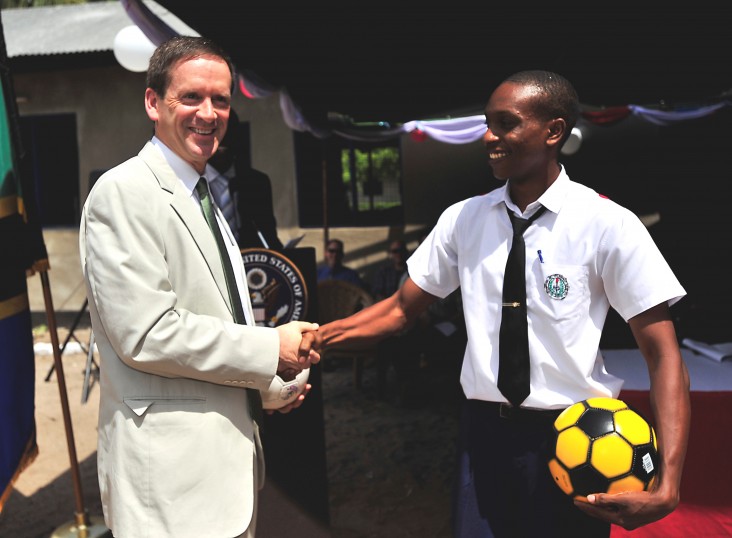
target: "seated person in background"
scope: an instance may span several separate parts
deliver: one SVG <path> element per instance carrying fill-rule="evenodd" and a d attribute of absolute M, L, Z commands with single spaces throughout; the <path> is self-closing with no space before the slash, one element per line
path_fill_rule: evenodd
<path fill-rule="evenodd" d="M 377 360 L 377 386 L 378 394 L 381 399 L 387 399 L 388 393 L 388 376 L 390 368 L 394 370 L 396 386 L 396 393 L 394 397 L 394 403 L 399 406 L 410 406 L 414 404 L 415 393 L 418 383 L 414 382 L 420 367 L 420 354 L 416 339 L 418 333 L 413 326 L 397 334 L 379 342 L 377 346 L 378 353 Z M 373 280 L 372 294 L 377 302 L 394 294 L 399 288 L 404 278 L 408 276 L 406 262 L 408 255 L 407 243 L 403 240 L 399 239 L 391 242 L 389 246 L 387 263 L 378 270 Z"/>
<path fill-rule="evenodd" d="M 373 280 L 372 293 L 377 301 L 391 296 L 399 287 L 403 277 L 407 271 L 406 261 L 407 257 L 407 249 L 406 242 L 402 240 L 393 240 L 390 245 L 388 262 L 378 270 Z"/>
<path fill-rule="evenodd" d="M 317 280 L 321 281 L 330 279 L 346 281 L 365 289 L 365 284 L 358 273 L 353 269 L 343 265 L 344 249 L 343 241 L 336 239 L 330 239 L 326 245 L 324 256 L 326 262 L 318 268 L 317 275 Z"/>

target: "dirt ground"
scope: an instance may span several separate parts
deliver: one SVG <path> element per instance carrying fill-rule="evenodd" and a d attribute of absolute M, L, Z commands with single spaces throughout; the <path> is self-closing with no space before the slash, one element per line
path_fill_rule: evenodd
<path fill-rule="evenodd" d="M 367 363 L 361 390 L 354 388 L 350 361 L 337 363 L 322 374 L 330 527 L 331 538 L 449 538 L 449 502 L 454 463 L 454 441 L 457 429 L 457 375 L 454 369 L 422 368 L 412 381 L 412 397 L 400 403 L 395 402 L 393 374 L 388 378 L 385 398 L 377 397 L 375 367 Z M 49 538 L 54 532 L 65 531 L 74 519 L 76 502 L 56 372 L 45 382 L 53 362 L 53 355 L 36 353 L 36 416 L 39 456 L 21 475 L 0 517 L 0 538 Z M 92 375 L 87 403 L 81 402 L 87 356 L 81 352 L 64 355 L 62 361 L 81 481 L 83 504 L 94 522 L 99 522 L 102 514 L 96 477 L 96 427 L 99 390 Z M 83 345 L 89 342 L 89 329 L 81 327 L 73 333 Z M 36 329 L 36 342 L 50 342 L 49 332 Z M 59 326 L 59 339 L 62 344 L 69 330 Z"/>

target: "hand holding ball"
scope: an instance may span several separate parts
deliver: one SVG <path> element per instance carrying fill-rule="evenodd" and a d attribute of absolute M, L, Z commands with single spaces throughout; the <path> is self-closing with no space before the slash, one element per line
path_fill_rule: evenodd
<path fill-rule="evenodd" d="M 569 407 L 558 416 L 554 423 L 556 438 L 554 456 L 549 463 L 549 468 L 557 484 L 566 494 L 576 498 L 582 498 L 593 493 L 613 493 L 648 490 L 654 482 L 658 468 L 658 459 L 656 435 L 651 425 L 640 415 L 621 400 L 597 397 L 581 401 Z"/>
<path fill-rule="evenodd" d="M 269 388 L 265 391 L 260 391 L 263 409 L 268 410 L 277 410 L 295 401 L 298 396 L 304 391 L 309 377 L 309 368 L 302 370 L 293 377 L 286 372 L 274 376 Z"/>

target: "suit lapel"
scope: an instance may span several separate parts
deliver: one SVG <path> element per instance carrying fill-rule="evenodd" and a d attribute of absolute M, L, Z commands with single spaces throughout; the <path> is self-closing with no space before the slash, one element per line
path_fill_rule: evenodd
<path fill-rule="evenodd" d="M 199 207 L 191 200 L 189 195 L 182 186 L 179 180 L 161 154 L 151 143 L 147 143 L 139 155 L 155 176 L 161 188 L 171 195 L 171 206 L 188 230 L 202 255 L 233 319 L 233 313 L 229 300 L 225 277 L 219 251 L 214 238 Z"/>

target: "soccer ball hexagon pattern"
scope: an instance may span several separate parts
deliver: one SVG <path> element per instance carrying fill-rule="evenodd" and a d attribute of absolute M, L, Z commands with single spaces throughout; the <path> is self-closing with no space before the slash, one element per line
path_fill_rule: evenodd
<path fill-rule="evenodd" d="M 549 469 L 556 483 L 564 493 L 573 497 L 585 498 L 592 493 L 618 493 L 626 491 L 647 491 L 654 482 L 658 468 L 658 455 L 656 434 L 652 426 L 638 413 L 621 400 L 610 398 L 598 397 L 581 401 L 570 406 L 558 416 L 554 423 L 554 430 L 556 434 L 554 455 L 549 462 Z"/>

